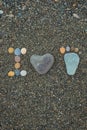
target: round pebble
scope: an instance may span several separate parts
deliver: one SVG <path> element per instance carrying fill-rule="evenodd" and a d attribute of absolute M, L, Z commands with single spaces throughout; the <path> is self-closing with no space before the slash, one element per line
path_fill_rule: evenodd
<path fill-rule="evenodd" d="M 20 57 L 19 56 L 15 56 L 15 62 L 20 62 Z"/>
<path fill-rule="evenodd" d="M 18 48 L 16 48 L 14 52 L 15 54 L 15 55 L 19 56 L 21 54 L 21 50 Z"/>
<path fill-rule="evenodd" d="M 14 48 L 10 47 L 9 49 L 8 47 L 8 53 L 11 54 L 14 52 Z"/>
<path fill-rule="evenodd" d="M 60 53 L 63 54 L 65 53 L 65 48 L 63 47 L 60 48 Z"/>
<path fill-rule="evenodd" d="M 77 48 L 75 48 L 75 52 L 78 52 L 80 50 Z"/>
<path fill-rule="evenodd" d="M 26 76 L 27 75 L 27 71 L 26 70 L 22 70 L 20 73 L 21 76 Z"/>
<path fill-rule="evenodd" d="M 16 69 L 15 71 L 15 75 L 18 76 L 20 75 L 20 70 Z"/>
<path fill-rule="evenodd" d="M 8 74 L 9 77 L 13 77 L 15 75 L 14 71 L 9 71 Z"/>
<path fill-rule="evenodd" d="M 3 13 L 3 10 L 0 10 L 0 15 L 4 14 Z"/>
<path fill-rule="evenodd" d="M 20 68 L 20 63 L 15 63 L 15 68 L 18 69 Z"/>
<path fill-rule="evenodd" d="M 26 54 L 27 51 L 26 48 L 22 48 L 21 51 L 21 52 L 23 55 Z"/>
<path fill-rule="evenodd" d="M 68 46 L 66 46 L 66 51 L 69 52 L 70 51 L 70 47 Z"/>

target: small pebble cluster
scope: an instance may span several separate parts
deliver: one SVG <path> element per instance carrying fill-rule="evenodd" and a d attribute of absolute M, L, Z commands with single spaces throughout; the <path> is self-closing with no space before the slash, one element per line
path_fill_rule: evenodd
<path fill-rule="evenodd" d="M 60 47 L 60 53 L 63 54 L 66 52 L 68 52 L 73 51 L 77 53 L 78 51 L 79 53 L 79 49 L 77 48 L 71 47 L 67 45 L 66 47 L 62 47 L 64 46 Z"/>
<path fill-rule="evenodd" d="M 8 76 L 10 77 L 17 76 L 26 76 L 27 75 L 27 71 L 25 70 L 21 70 L 20 72 L 21 65 L 20 60 L 21 62 L 21 56 L 20 58 L 21 54 L 24 55 L 25 55 L 27 51 L 26 48 L 21 48 L 23 49 L 18 48 L 14 49 L 15 48 L 11 47 L 8 49 L 8 53 L 11 54 L 13 54 L 14 52 L 15 58 L 14 56 L 15 63 L 14 67 L 15 69 L 13 72 L 12 70 L 8 72 Z"/>

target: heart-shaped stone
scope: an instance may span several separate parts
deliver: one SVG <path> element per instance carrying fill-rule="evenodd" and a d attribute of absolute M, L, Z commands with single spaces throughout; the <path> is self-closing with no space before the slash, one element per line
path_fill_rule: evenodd
<path fill-rule="evenodd" d="M 64 55 L 64 59 L 66 66 L 67 74 L 70 75 L 74 75 L 75 74 L 79 64 L 80 58 L 78 54 L 74 53 L 67 53 Z"/>
<path fill-rule="evenodd" d="M 39 74 L 43 74 L 47 73 L 52 66 L 54 62 L 54 58 L 53 55 L 52 55 L 48 53 L 46 54 L 42 55 L 44 56 L 37 55 L 35 54 L 30 57 L 30 62 L 35 69 Z"/>

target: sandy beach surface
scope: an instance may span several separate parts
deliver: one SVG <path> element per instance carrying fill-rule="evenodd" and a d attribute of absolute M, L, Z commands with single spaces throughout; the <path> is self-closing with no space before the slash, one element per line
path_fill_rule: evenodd
<path fill-rule="evenodd" d="M 4 11 L 0 16 L 0 130 L 87 130 L 87 0 L 0 0 L 0 10 Z M 75 75 L 69 76 L 66 71 L 63 55 L 59 53 L 59 48 L 62 46 L 66 47 L 68 45 L 73 48 L 78 48 L 79 50 L 78 54 L 80 58 L 80 63 Z M 30 57 L 34 54 L 43 55 L 47 53 L 49 53 L 53 55 L 55 59 L 54 63 L 52 67 L 47 74 L 42 75 L 38 74 L 30 63 Z M 14 58 L 14 54 L 8 54 L 8 47 L 19 48 L 26 47 L 27 51 L 26 55 L 21 55 L 21 70 L 26 70 L 28 74 L 24 77 L 20 76 L 8 77 L 8 71 L 15 70 L 14 65 L 15 63 Z"/>

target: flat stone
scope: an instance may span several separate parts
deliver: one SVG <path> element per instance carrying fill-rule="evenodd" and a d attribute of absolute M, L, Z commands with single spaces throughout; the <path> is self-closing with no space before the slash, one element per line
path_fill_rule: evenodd
<path fill-rule="evenodd" d="M 21 59 L 20 56 L 15 56 L 15 62 L 20 62 Z"/>
<path fill-rule="evenodd" d="M 16 76 L 19 76 L 20 74 L 20 70 L 15 69 L 17 70 L 14 71 Z"/>
<path fill-rule="evenodd" d="M 17 56 L 21 55 L 21 51 L 20 48 L 16 48 L 14 52 L 16 56 L 17 54 Z"/>
<path fill-rule="evenodd" d="M 64 55 L 64 59 L 66 66 L 67 74 L 70 75 L 74 75 L 75 74 L 79 64 L 80 58 L 78 54 L 74 53 L 67 53 Z"/>
<path fill-rule="evenodd" d="M 43 74 L 47 73 L 52 66 L 54 62 L 54 58 L 53 55 L 52 55 L 48 53 L 44 55 L 43 56 L 37 55 L 36 54 L 31 56 L 30 58 L 30 62 L 35 69 L 39 74 Z"/>
<path fill-rule="evenodd" d="M 26 70 L 22 70 L 20 73 L 21 76 L 26 76 L 27 75 L 27 71 Z"/>

